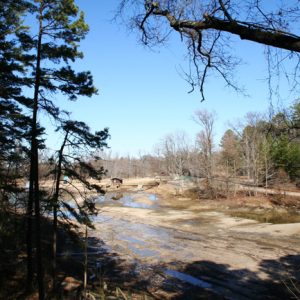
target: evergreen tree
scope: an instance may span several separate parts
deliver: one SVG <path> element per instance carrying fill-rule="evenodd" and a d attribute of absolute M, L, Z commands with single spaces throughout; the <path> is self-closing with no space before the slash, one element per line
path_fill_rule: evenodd
<path fill-rule="evenodd" d="M 276 170 L 282 169 L 288 174 L 289 178 L 293 180 L 300 177 L 300 145 L 299 140 L 300 136 L 299 129 L 300 119 L 299 108 L 300 106 L 298 101 L 287 110 L 285 110 L 280 112 L 275 115 L 272 119 L 269 125 L 270 129 L 268 133 L 272 138 L 271 156 L 274 166 Z"/>
<path fill-rule="evenodd" d="M 276 169 L 283 169 L 289 176 L 292 180 L 300 177 L 300 168 L 299 170 L 300 162 L 300 150 L 299 146 L 294 142 L 289 141 L 288 136 L 282 136 L 274 142 L 272 148 L 271 153 Z"/>
<path fill-rule="evenodd" d="M 0 72 L 0 106 L 1 130 L 0 128 L 1 157 L 5 160 L 9 157 L 16 159 L 16 148 L 20 149 L 25 137 L 29 137 L 26 133 L 29 125 L 30 119 L 25 117 L 20 107 L 20 104 L 30 107 L 30 100 L 22 95 L 22 87 L 27 86 L 28 88 L 33 81 L 25 75 L 34 57 L 30 53 L 31 47 L 33 46 L 32 41 L 22 23 L 24 15 L 30 12 L 33 7 L 30 2 L 23 0 L 10 0 L 6 1 L 2 0 L 0 2 Z M 27 237 L 28 269 L 28 283 L 31 284 L 33 276 L 32 259 L 31 230 L 31 215 L 28 215 L 27 221 L 30 232 Z M 9 178 L 7 182 L 12 182 Z"/>
<path fill-rule="evenodd" d="M 241 166 L 241 148 L 239 139 L 237 135 L 230 129 L 228 129 L 224 134 L 221 140 L 220 146 L 222 147 L 221 153 L 221 157 L 222 163 L 226 166 L 227 170 L 230 174 L 236 175 L 236 171 L 240 171 L 239 170 Z"/>
<path fill-rule="evenodd" d="M 37 267 L 37 274 L 39 289 L 39 295 L 40 299 L 44 299 L 44 292 L 40 228 L 40 211 L 39 182 L 38 163 L 39 159 L 38 152 L 41 145 L 39 140 L 41 135 L 38 126 L 38 113 L 41 109 L 44 110 L 56 119 L 60 119 L 60 112 L 59 108 L 53 101 L 50 95 L 59 93 L 66 96 L 71 100 L 76 100 L 79 95 L 91 96 L 96 92 L 90 72 L 81 72 L 77 73 L 70 67 L 69 63 L 84 56 L 78 49 L 79 43 L 84 37 L 88 31 L 88 27 L 84 21 L 84 17 L 83 13 L 79 11 L 73 0 L 30 0 L 31 6 L 30 13 L 34 15 L 37 23 L 33 25 L 30 31 L 31 35 L 30 39 L 26 36 L 28 44 L 32 46 L 31 52 L 34 52 L 34 59 L 32 65 L 31 87 L 33 91 L 33 96 L 30 106 L 32 114 L 31 120 L 30 163 L 30 178 L 28 208 L 28 236 L 27 240 L 28 246 L 28 282 L 33 278 L 32 269 L 29 265 L 32 257 L 31 250 L 32 247 L 30 238 L 31 234 L 31 218 L 34 212 L 36 231 Z"/>
<path fill-rule="evenodd" d="M 15 184 L 13 184 L 14 180 L 19 175 L 15 172 L 17 168 L 12 168 L 12 164 L 17 164 L 21 158 L 20 154 L 24 152 L 23 143 L 26 138 L 26 134 L 28 130 L 28 123 L 29 119 L 25 116 L 20 107 L 19 102 L 24 102 L 24 98 L 21 93 L 21 88 L 26 84 L 26 80 L 21 75 L 24 71 L 28 62 L 28 56 L 22 54 L 22 50 L 26 45 L 20 40 L 20 36 L 24 35 L 24 29 L 21 25 L 21 17 L 28 6 L 25 1 L 19 1 L 13 0 L 5 1 L 1 0 L 0 3 L 0 126 L 0 187 L 2 199 L 6 192 L 16 188 Z M 14 174 L 10 171 L 14 170 Z"/>
<path fill-rule="evenodd" d="M 51 159 L 54 166 L 50 173 L 55 175 L 55 187 L 52 199 L 53 215 L 53 284 L 55 288 L 56 280 L 56 262 L 58 213 L 59 209 L 63 217 L 67 218 L 61 207 L 66 209 L 81 223 L 91 226 L 91 221 L 88 215 L 95 213 L 95 206 L 90 196 L 86 196 L 81 193 L 82 202 L 78 201 L 78 193 L 74 193 L 71 188 L 67 188 L 71 185 L 69 181 L 67 186 L 61 186 L 62 176 L 67 175 L 71 178 L 79 181 L 83 187 L 88 189 L 90 195 L 92 191 L 103 194 L 104 192 L 100 186 L 96 184 L 91 184 L 85 177 L 99 181 L 105 173 L 103 166 L 97 169 L 89 162 L 84 161 L 83 157 L 87 156 L 91 159 L 95 159 L 94 151 L 101 150 L 105 147 L 107 147 L 108 129 L 92 133 L 87 125 L 82 122 L 68 120 L 63 122 L 61 126 L 57 130 L 64 132 L 64 137 L 60 148 L 57 152 L 55 157 Z M 70 206 L 70 202 L 64 201 L 63 195 L 67 195 L 71 200 L 75 202 L 74 206 Z M 86 176 L 83 176 L 83 172 Z"/>

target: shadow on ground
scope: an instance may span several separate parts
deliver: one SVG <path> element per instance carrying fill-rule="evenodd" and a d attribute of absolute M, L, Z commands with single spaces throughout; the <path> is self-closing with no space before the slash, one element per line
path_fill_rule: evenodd
<path fill-rule="evenodd" d="M 132 260 L 122 259 L 117 253 L 111 252 L 107 246 L 100 240 L 96 238 L 89 238 L 88 256 L 89 260 L 89 288 L 94 291 L 100 291 L 106 283 L 107 289 L 106 294 L 109 294 L 118 287 L 127 293 L 129 291 L 142 297 L 132 299 L 144 299 L 142 295 L 147 295 L 148 299 L 172 299 L 176 300 L 185 299 L 235 299 L 239 300 L 254 299 L 300 299 L 300 255 L 285 255 L 278 260 L 263 260 L 259 265 L 260 272 L 266 275 L 262 278 L 249 269 L 232 269 L 227 265 L 215 263 L 211 261 L 198 261 L 188 264 L 179 261 L 175 261 L 169 264 L 164 263 L 152 265 Z M 12 214 L 5 216 L 6 226 L 0 237 L 0 299 L 24 299 L 24 288 L 26 272 L 26 260 L 24 234 L 21 239 L 15 234 L 24 232 L 24 219 L 17 215 Z M 59 239 L 60 243 L 58 260 L 59 264 L 59 277 L 62 281 L 65 276 L 72 276 L 83 281 L 83 268 L 84 254 L 82 250 L 83 243 L 78 242 L 78 238 L 75 234 L 72 238 L 67 231 L 61 230 Z M 49 282 L 51 271 L 50 267 L 51 255 L 51 240 L 48 236 L 52 233 L 49 222 L 43 221 L 43 231 L 44 261 L 47 273 L 45 281 Z M 59 297 L 54 297 L 50 299 L 59 299 Z"/>
<path fill-rule="evenodd" d="M 256 273 L 246 269 L 233 270 L 227 265 L 219 264 L 209 261 L 198 261 L 191 264 L 185 265 L 179 262 L 173 264 L 176 269 L 182 273 L 190 275 L 211 285 L 207 290 L 215 293 L 215 295 L 209 295 L 209 297 L 202 297 L 202 289 L 194 285 L 187 286 L 183 285 L 179 294 L 172 298 L 177 300 L 182 299 L 299 299 L 300 295 L 300 269 L 300 255 L 289 255 L 280 258 L 278 261 L 270 260 L 263 260 L 260 264 L 260 270 L 266 274 L 266 279 L 259 278 Z M 183 284 L 178 281 L 177 288 Z"/>
<path fill-rule="evenodd" d="M 141 294 L 146 293 L 156 299 L 242 299 L 300 299 L 300 255 L 290 255 L 282 257 L 278 260 L 264 260 L 259 264 L 259 268 L 265 275 L 262 279 L 256 273 L 247 269 L 232 269 L 227 265 L 215 263 L 211 261 L 198 261 L 188 264 L 179 261 L 175 261 L 170 264 L 147 265 L 137 261 L 129 262 L 121 258 L 115 253 L 111 253 L 105 249 L 104 243 L 96 238 L 91 238 L 89 241 L 89 260 L 90 274 L 97 274 L 113 288 L 119 287 L 127 291 L 129 290 Z M 93 287 L 97 289 L 99 278 L 93 281 Z"/>

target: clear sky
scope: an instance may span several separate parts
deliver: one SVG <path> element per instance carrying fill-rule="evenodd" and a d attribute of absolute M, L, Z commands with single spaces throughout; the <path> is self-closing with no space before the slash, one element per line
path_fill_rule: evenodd
<path fill-rule="evenodd" d="M 236 48 L 245 62 L 238 70 L 238 77 L 241 83 L 246 86 L 249 97 L 238 95 L 224 87 L 224 82 L 217 78 L 210 77 L 206 86 L 206 101 L 201 103 L 198 91 L 188 94 L 190 88 L 177 72 L 180 66 L 186 67 L 184 47 L 176 33 L 167 47 L 156 48 L 152 50 L 143 47 L 138 41 L 137 34 L 128 32 L 126 28 L 110 21 L 117 6 L 118 0 L 77 0 L 76 2 L 86 15 L 86 20 L 90 27 L 90 32 L 81 45 L 81 49 L 85 55 L 83 60 L 76 63 L 76 69 L 81 70 L 90 70 L 94 77 L 95 84 L 99 90 L 99 95 L 92 98 L 83 98 L 75 102 L 63 103 L 67 109 L 73 112 L 73 117 L 86 122 L 95 131 L 109 126 L 111 137 L 109 144 L 113 153 L 136 155 L 140 151 L 144 153 L 151 152 L 154 145 L 164 136 L 177 130 L 185 130 L 193 140 L 200 127 L 192 119 L 193 113 L 198 109 L 216 110 L 217 118 L 215 131 L 217 142 L 228 127 L 227 122 L 242 118 L 248 111 L 265 111 L 269 108 L 268 92 L 266 83 L 263 79 L 266 75 L 266 66 L 263 54 L 263 47 L 250 42 L 236 42 Z M 57 147 L 53 141 L 53 147 Z"/>

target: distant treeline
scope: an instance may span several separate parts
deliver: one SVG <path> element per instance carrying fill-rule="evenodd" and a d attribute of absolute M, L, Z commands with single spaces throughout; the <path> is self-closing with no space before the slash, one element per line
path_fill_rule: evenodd
<path fill-rule="evenodd" d="M 205 111 L 196 112 L 194 118 L 199 125 L 199 132 L 194 140 L 190 140 L 184 131 L 173 133 L 166 136 L 156 145 L 154 153 L 135 157 L 114 155 L 110 152 L 103 152 L 99 154 L 103 159 L 94 164 L 99 164 L 108 170 L 107 176 L 124 178 L 131 177 L 160 176 L 166 175 L 177 176 L 188 176 L 205 178 L 217 176 L 226 177 L 244 176 L 251 184 L 268 186 L 277 182 L 296 181 L 300 179 L 300 104 L 297 100 L 294 105 L 275 114 L 271 117 L 257 113 L 249 113 L 241 120 L 226 130 L 221 140 L 220 145 L 216 145 L 214 138 L 214 132 L 215 114 Z"/>

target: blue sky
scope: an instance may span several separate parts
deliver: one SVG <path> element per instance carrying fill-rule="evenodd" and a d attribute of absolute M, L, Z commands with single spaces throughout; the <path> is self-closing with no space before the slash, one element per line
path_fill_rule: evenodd
<path fill-rule="evenodd" d="M 267 86 L 263 79 L 266 75 L 266 66 L 263 54 L 263 47 L 250 42 L 242 42 L 236 41 L 235 46 L 238 52 L 245 61 L 238 70 L 237 76 L 241 84 L 245 84 L 249 97 L 238 95 L 224 87 L 224 82 L 217 78 L 210 77 L 206 86 L 206 101 L 202 102 L 200 95 L 197 91 L 188 95 L 189 87 L 176 70 L 186 66 L 184 47 L 176 33 L 167 47 L 158 47 L 153 50 L 148 49 L 139 44 L 136 33 L 130 33 L 123 27 L 110 21 L 118 1 L 78 0 L 76 2 L 86 15 L 86 20 L 90 27 L 90 32 L 81 45 L 81 49 L 85 55 L 84 60 L 76 62 L 76 70 L 90 70 L 94 77 L 95 84 L 99 90 L 99 94 L 90 99 L 81 98 L 76 102 L 65 103 L 62 99 L 62 105 L 72 112 L 74 118 L 85 121 L 95 131 L 109 126 L 111 137 L 109 144 L 113 153 L 136 155 L 140 152 L 144 153 L 151 152 L 155 144 L 167 134 L 180 130 L 185 130 L 192 140 L 201 128 L 191 119 L 195 110 L 204 109 L 216 111 L 217 117 L 215 133 L 217 143 L 228 126 L 227 122 L 242 118 L 248 111 L 266 111 L 269 106 Z M 52 139 L 52 148 L 58 147 Z"/>

